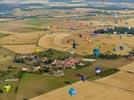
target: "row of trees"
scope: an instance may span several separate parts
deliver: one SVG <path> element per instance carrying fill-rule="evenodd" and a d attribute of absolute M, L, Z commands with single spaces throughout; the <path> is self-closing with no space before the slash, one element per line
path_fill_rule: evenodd
<path fill-rule="evenodd" d="M 42 57 L 48 57 L 48 61 L 52 62 L 53 61 L 56 59 L 63 60 L 70 57 L 72 55 L 70 53 L 57 50 L 51 49 L 49 49 L 45 51 L 39 53 L 38 55 Z"/>
<path fill-rule="evenodd" d="M 134 27 L 129 28 L 127 27 L 114 27 L 114 29 L 112 28 L 108 28 L 107 26 L 107 29 L 99 29 L 94 31 L 94 33 L 108 34 L 111 33 L 111 34 L 115 32 L 118 34 L 125 34 L 127 31 L 127 34 L 131 34 L 134 35 Z"/>
<path fill-rule="evenodd" d="M 101 55 L 97 58 L 106 59 L 116 59 L 122 57 L 123 57 L 123 56 L 115 54 L 99 54 Z M 91 58 L 95 59 L 96 57 L 92 54 L 88 55 L 86 55 L 85 58 Z"/>
<path fill-rule="evenodd" d="M 20 78 L 18 79 L 22 78 L 25 72 L 24 71 L 20 71 L 8 70 L 1 70 L 0 73 L 0 81 L 4 81 L 4 80 L 9 79 Z"/>

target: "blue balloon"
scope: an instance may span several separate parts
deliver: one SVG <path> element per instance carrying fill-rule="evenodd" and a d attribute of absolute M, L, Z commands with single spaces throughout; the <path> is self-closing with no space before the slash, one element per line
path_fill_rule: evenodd
<path fill-rule="evenodd" d="M 99 57 L 100 55 L 100 50 L 97 48 L 96 47 L 93 51 L 95 57 Z"/>
<path fill-rule="evenodd" d="M 69 95 L 74 96 L 77 94 L 76 90 L 74 88 L 70 88 L 68 91 Z"/>
<path fill-rule="evenodd" d="M 85 76 L 81 76 L 81 80 L 84 81 L 88 78 Z"/>

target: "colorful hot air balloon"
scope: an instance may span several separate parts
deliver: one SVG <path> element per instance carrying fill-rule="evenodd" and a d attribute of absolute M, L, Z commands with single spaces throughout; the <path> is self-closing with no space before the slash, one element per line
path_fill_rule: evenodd
<path fill-rule="evenodd" d="M 71 87 L 68 91 L 69 95 L 74 96 L 78 93 L 77 92 L 76 89 L 72 88 Z"/>
<path fill-rule="evenodd" d="M 84 82 L 86 79 L 87 81 L 87 77 L 85 76 L 81 76 L 81 80 Z"/>
<path fill-rule="evenodd" d="M 40 50 L 39 48 L 35 48 L 35 53 L 38 54 L 39 54 Z"/>
<path fill-rule="evenodd" d="M 98 74 L 102 72 L 102 68 L 101 68 L 97 66 L 95 69 L 96 74 Z"/>
<path fill-rule="evenodd" d="M 93 53 L 95 57 L 99 57 L 100 56 L 100 52 L 99 48 L 95 48 L 93 51 Z"/>
<path fill-rule="evenodd" d="M 9 93 L 11 89 L 11 85 L 5 85 L 4 88 L 7 94 L 8 93 Z"/>

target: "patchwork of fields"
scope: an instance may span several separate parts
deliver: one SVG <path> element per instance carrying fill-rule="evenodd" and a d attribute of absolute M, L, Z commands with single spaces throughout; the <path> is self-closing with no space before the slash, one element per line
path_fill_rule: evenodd
<path fill-rule="evenodd" d="M 123 11 L 125 10 L 106 10 L 90 8 L 73 8 L 73 4 L 67 6 L 72 8 L 68 9 L 66 8 L 58 10 L 53 6 L 55 9 L 54 11 L 51 7 L 49 10 L 47 9 L 40 8 L 36 10 L 34 9 L 15 9 L 10 16 L 14 16 L 13 19 L 9 17 L 0 19 L 0 100 L 66 100 L 134 100 L 134 33 L 128 34 L 125 30 L 124 34 L 120 34 L 116 32 L 116 28 L 120 27 L 124 27 L 130 30 L 134 31 L 134 10 Z M 64 57 L 64 54 L 68 53 L 70 56 L 68 57 L 78 57 L 79 59 L 86 58 L 90 59 L 91 58 L 95 59 L 95 61 L 86 66 L 74 69 L 63 69 L 65 76 L 56 77 L 42 69 L 36 72 L 35 73 L 34 68 L 44 66 L 40 68 L 44 68 L 53 67 L 48 64 L 51 60 L 46 57 L 38 54 L 47 50 L 50 50 L 49 54 L 53 54 L 49 57 L 55 58 L 54 61 L 57 60 L 57 56 L 62 58 L 63 61 Z M 97 76 L 95 72 L 95 67 L 100 66 L 105 71 L 109 69 L 115 69 L 120 71 L 112 75 L 109 74 L 110 72 L 103 76 Z M 107 30 L 111 28 L 115 31 L 113 33 L 103 34 L 103 32 L 95 35 L 95 31 L 99 29 Z M 77 95 L 72 97 L 68 93 L 68 88 L 74 87 L 77 91 Z M 102 57 L 94 58 L 93 52 L 94 48 L 99 48 Z M 90 78 L 84 82 L 78 81 L 81 79 L 76 74 L 84 75 Z M 9 94 L 5 92 L 4 86 L 9 84 L 11 85 L 11 90 Z M 39 57 L 44 62 L 36 65 L 34 62 Z M 7 79 L 11 79 L 14 78 L 18 78 L 19 80 L 15 82 L 5 81 Z M 68 85 L 65 83 L 69 80 L 72 84 Z M 46 60 L 45 57 L 48 61 L 47 63 L 43 60 Z M 18 62 L 16 61 L 17 57 L 19 58 Z M 21 70 L 28 70 L 28 72 L 23 71 Z M 60 55 L 61 51 L 64 53 Z M 55 52 L 56 49 L 59 53 Z M 73 48 L 75 44 L 76 48 Z M 120 16 L 115 16 L 117 14 Z"/>
<path fill-rule="evenodd" d="M 134 87 L 133 89 L 134 81 L 134 77 L 132 73 L 128 73 L 127 71 L 129 70 L 121 70 L 121 71 L 111 76 L 106 77 L 98 80 L 92 81 L 91 82 L 87 81 L 83 83 L 84 82 L 78 82 L 74 84 L 64 87 L 42 95 L 31 99 L 32 100 L 65 100 L 91 100 L 89 99 L 96 100 L 116 100 L 114 99 L 121 100 L 127 100 L 125 99 L 133 100 L 134 98 Z M 70 87 L 74 87 L 77 91 L 77 95 L 73 97 L 68 94 L 68 90 Z M 130 66 L 134 66 L 134 61 L 133 63 L 123 66 L 123 68 L 128 68 Z M 134 67 L 131 67 L 130 70 L 133 70 L 134 68 Z"/>

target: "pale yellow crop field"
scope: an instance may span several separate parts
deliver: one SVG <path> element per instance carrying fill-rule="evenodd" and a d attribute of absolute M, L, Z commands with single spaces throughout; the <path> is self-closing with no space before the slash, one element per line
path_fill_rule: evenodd
<path fill-rule="evenodd" d="M 78 82 L 74 84 L 61 88 L 45 94 L 32 98 L 31 100 L 133 100 L 134 98 L 134 89 L 133 87 L 134 83 L 133 79 L 134 80 L 133 74 L 122 71 L 119 72 L 111 76 L 106 77 L 98 80 L 94 81 L 91 82 L 87 81 L 83 83 L 84 82 Z M 70 87 L 74 87 L 77 91 L 77 95 L 72 97 L 68 94 L 68 90 Z M 124 66 L 125 67 L 131 66 L 129 64 Z M 132 64 L 133 66 L 133 63 Z"/>
<path fill-rule="evenodd" d="M 26 54 L 30 53 L 35 52 L 36 45 L 32 44 L 33 45 L 3 45 L 1 46 L 12 51 L 16 53 L 25 54 Z"/>

